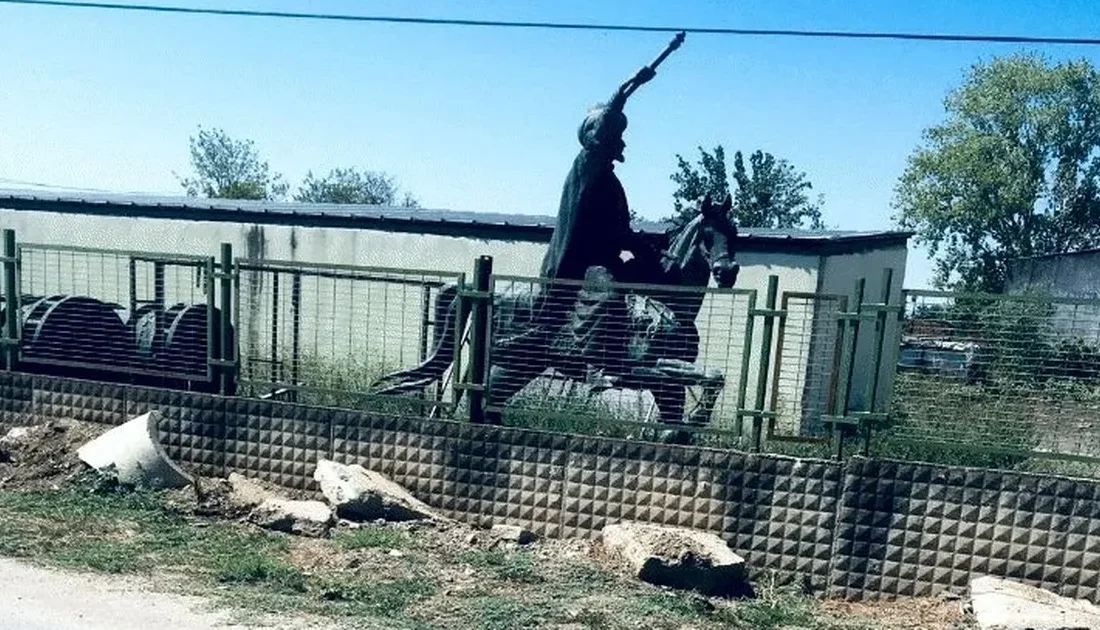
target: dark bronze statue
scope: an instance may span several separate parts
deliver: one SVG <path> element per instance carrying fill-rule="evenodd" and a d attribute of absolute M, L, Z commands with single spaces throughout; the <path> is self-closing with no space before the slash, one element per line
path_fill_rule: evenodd
<path fill-rule="evenodd" d="M 662 289 L 660 285 L 705 288 L 712 278 L 721 288 L 733 287 L 739 269 L 732 248 L 738 233 L 730 218 L 730 197 L 715 204 L 709 197 L 699 201 L 699 214 L 692 220 L 676 226 L 649 242 L 631 229 L 626 195 L 614 171 L 614 162 L 624 162 L 625 101 L 635 90 L 655 76 L 655 68 L 684 41 L 681 32 L 658 58 L 619 88 L 608 103 L 591 110 L 577 132 L 581 147 L 563 187 L 557 224 L 542 264 L 540 282 L 511 291 L 497 291 L 493 298 L 490 363 L 486 401 L 486 420 L 499 424 L 504 405 L 526 385 L 550 369 L 570 379 L 594 383 L 596 391 L 610 386 L 653 392 L 663 424 L 683 424 L 686 387 L 702 386 L 703 398 L 688 422 L 706 423 L 725 380 L 721 372 L 698 369 L 699 335 L 694 322 L 704 299 L 703 292 Z M 457 305 L 457 286 L 447 286 L 441 291 L 436 304 L 436 328 L 430 356 L 419 366 L 383 377 L 370 389 L 373 394 L 414 394 L 442 376 L 454 358 L 455 327 L 464 328 Z M 618 282 L 657 285 L 623 291 Z M 682 442 L 686 434 L 672 430 L 665 438 Z M 629 251 L 633 258 L 624 263 L 622 252 Z"/>
<path fill-rule="evenodd" d="M 623 137 L 627 127 L 627 119 L 623 111 L 627 98 L 639 87 L 652 79 L 659 64 L 683 42 L 684 34 L 680 33 L 653 64 L 644 67 L 618 89 L 609 101 L 592 109 L 578 128 L 578 139 L 582 148 L 574 160 L 563 187 L 555 228 L 541 267 L 540 277 L 552 280 L 582 280 L 590 266 L 603 266 L 618 278 L 621 264 L 620 253 L 629 250 L 636 256 L 650 248 L 631 230 L 629 208 L 624 190 L 614 171 L 614 161 L 623 162 L 625 145 Z"/>
<path fill-rule="evenodd" d="M 619 87 L 608 102 L 592 108 L 578 129 L 578 139 L 581 146 L 563 186 L 555 228 L 541 266 L 540 277 L 552 282 L 543 286 L 531 334 L 543 333 L 554 335 L 555 348 L 561 356 L 571 357 L 579 364 L 588 365 L 597 357 L 615 353 L 615 348 L 604 348 L 597 340 L 622 339 L 625 333 L 620 326 L 627 320 L 626 305 L 613 290 L 581 292 L 577 285 L 563 284 L 557 281 L 634 282 L 646 282 L 659 273 L 657 252 L 631 228 L 630 210 L 624 189 L 614 171 L 614 162 L 625 162 L 623 137 L 628 124 L 624 109 L 627 98 L 656 75 L 656 67 L 683 43 L 684 34 L 680 32 L 653 63 L 644 67 Z M 623 252 L 630 252 L 631 261 L 628 265 L 622 258 Z M 565 335 L 558 335 L 564 324 L 568 329 Z"/>

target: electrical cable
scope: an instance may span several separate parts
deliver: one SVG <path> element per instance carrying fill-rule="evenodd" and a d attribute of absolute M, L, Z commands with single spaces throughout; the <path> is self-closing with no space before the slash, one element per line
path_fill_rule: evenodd
<path fill-rule="evenodd" d="M 103 2 L 83 2 L 64 0 L 0 0 L 0 4 L 167 13 L 181 14 L 361 22 L 408 24 L 545 29 L 676 33 L 681 32 L 698 34 L 754 36 L 776 36 L 822 38 L 875 39 L 948 42 L 1011 43 L 1066 45 L 1100 45 L 1100 38 L 991 35 L 941 34 L 890 32 L 821 31 L 785 29 L 753 29 L 710 27 L 685 27 L 542 22 L 532 21 L 505 21 L 385 16 L 230 9 L 199 8 L 145 4 L 127 4 Z"/>

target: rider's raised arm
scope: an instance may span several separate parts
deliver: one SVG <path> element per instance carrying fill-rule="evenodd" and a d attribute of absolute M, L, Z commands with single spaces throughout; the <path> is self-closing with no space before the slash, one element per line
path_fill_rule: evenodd
<path fill-rule="evenodd" d="M 630 94 L 639 87 L 652 79 L 655 75 L 655 71 L 649 66 L 643 66 L 635 75 L 621 85 L 617 90 L 609 102 L 609 109 L 613 111 L 622 111 L 626 101 Z"/>

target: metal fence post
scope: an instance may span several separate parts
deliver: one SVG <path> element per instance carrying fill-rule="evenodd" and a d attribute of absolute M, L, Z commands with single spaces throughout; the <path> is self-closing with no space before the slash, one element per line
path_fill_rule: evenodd
<path fill-rule="evenodd" d="M 301 373 L 301 315 L 302 293 L 302 273 L 296 270 L 292 274 L 291 301 L 291 340 L 292 344 L 291 365 L 291 377 L 290 382 L 292 386 L 290 396 L 291 402 L 298 402 Z"/>
<path fill-rule="evenodd" d="M 207 379 L 212 385 L 220 374 L 219 362 L 221 357 L 220 338 L 216 333 L 216 329 L 219 322 L 216 318 L 215 302 L 216 294 L 216 283 L 217 263 L 215 258 L 211 256 L 206 259 L 203 269 L 205 280 L 204 292 L 207 305 Z"/>
<path fill-rule="evenodd" d="M 462 353 L 466 339 L 466 327 L 468 316 L 466 296 L 467 291 L 466 274 L 461 274 L 457 280 L 457 286 L 453 317 L 455 322 L 453 337 L 452 367 L 450 376 L 452 395 L 451 403 L 452 407 L 451 413 L 453 418 L 456 413 L 464 391 L 462 388 L 465 376 Z"/>
<path fill-rule="evenodd" d="M 855 285 L 853 305 L 854 309 L 850 327 L 851 333 L 851 352 L 848 358 L 848 378 L 844 389 L 841 412 L 842 416 L 847 416 L 849 411 L 853 377 L 858 353 L 859 333 L 861 326 L 862 307 L 865 293 L 866 279 L 860 278 Z"/>
<path fill-rule="evenodd" d="M 771 348 L 775 323 L 779 275 L 769 275 L 764 311 L 756 313 L 764 317 L 763 327 L 761 337 L 761 346 L 759 367 L 755 399 L 755 413 L 753 417 L 752 437 L 751 444 L 753 451 L 759 452 L 762 447 L 763 426 L 769 369 L 771 356 Z"/>
<path fill-rule="evenodd" d="M 848 342 L 850 326 L 848 310 L 848 300 L 846 296 L 841 296 L 837 318 L 837 341 L 834 358 L 834 363 L 837 374 L 830 397 L 829 412 L 832 417 L 831 434 L 833 453 L 834 458 L 839 461 L 843 458 L 844 435 L 842 423 L 836 421 L 846 414 L 842 408 L 844 396 L 850 377 L 849 369 L 850 361 L 850 355 L 853 351 Z"/>
<path fill-rule="evenodd" d="M 838 460 L 843 458 L 844 426 L 854 424 L 849 416 L 851 392 L 857 357 L 860 323 L 866 282 L 865 278 L 860 278 L 855 284 L 853 308 L 850 312 L 841 312 L 838 316 L 840 324 L 839 342 L 843 344 L 841 351 L 840 376 L 838 380 L 832 420 L 833 424 L 833 455 Z M 866 420 L 860 420 L 861 425 Z"/>
<path fill-rule="evenodd" d="M 222 395 L 230 394 L 237 367 L 236 361 L 237 354 L 233 341 L 232 319 L 233 269 L 233 261 L 232 244 L 223 242 L 221 246 L 220 301 L 220 314 L 221 350 L 220 363 L 222 367 L 220 374 L 220 391 Z"/>
<path fill-rule="evenodd" d="M 19 291 L 17 285 L 17 252 L 15 231 L 11 229 L 5 229 L 3 234 L 4 238 L 4 248 L 3 255 L 5 312 L 4 331 L 4 346 L 5 366 L 7 370 L 15 370 L 18 358 L 20 338 L 19 322 L 20 318 L 19 307 Z"/>
<path fill-rule="evenodd" d="M 878 401 L 877 392 L 880 381 L 880 373 L 882 365 L 882 353 L 884 348 L 885 332 L 891 295 L 893 268 L 886 268 L 883 275 L 881 295 L 881 302 L 876 313 L 874 347 L 874 362 L 873 373 L 868 382 L 865 397 L 867 401 L 867 410 L 872 415 L 864 421 L 862 454 L 866 457 L 869 453 L 872 434 L 872 426 L 878 410 Z"/>
<path fill-rule="evenodd" d="M 472 311 L 470 381 L 467 385 L 469 393 L 469 418 L 471 423 L 483 423 L 485 418 L 485 391 L 487 379 L 487 364 L 489 315 L 490 279 L 492 272 L 493 260 L 491 256 L 481 256 L 475 261 L 474 276 L 474 302 Z"/>

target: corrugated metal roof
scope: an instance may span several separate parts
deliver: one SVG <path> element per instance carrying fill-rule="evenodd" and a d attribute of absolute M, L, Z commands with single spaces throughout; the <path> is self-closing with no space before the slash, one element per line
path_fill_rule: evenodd
<path fill-rule="evenodd" d="M 168 212 L 202 212 L 205 219 L 212 213 L 225 213 L 227 220 L 255 221 L 265 216 L 292 223 L 297 219 L 340 219 L 381 223 L 489 227 L 497 230 L 513 228 L 525 231 L 551 232 L 556 221 L 553 216 L 395 207 L 389 206 L 215 199 L 181 196 L 72 192 L 68 193 L 33 190 L 0 188 L 0 207 L 62 211 L 76 211 L 77 206 L 107 214 L 113 210 L 130 215 L 142 210 L 157 210 L 158 216 Z M 861 231 L 740 228 L 740 237 L 754 240 L 818 242 L 857 241 L 885 239 L 894 242 L 905 242 L 913 233 L 901 231 Z M 669 227 L 667 223 L 644 221 L 635 225 L 636 229 L 651 233 L 661 233 Z"/>

